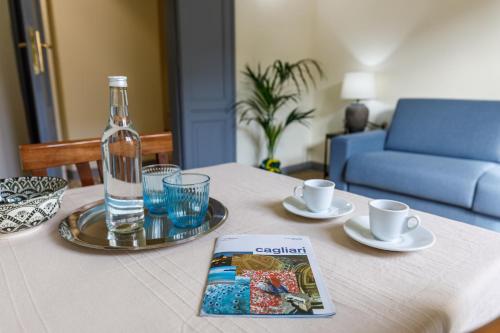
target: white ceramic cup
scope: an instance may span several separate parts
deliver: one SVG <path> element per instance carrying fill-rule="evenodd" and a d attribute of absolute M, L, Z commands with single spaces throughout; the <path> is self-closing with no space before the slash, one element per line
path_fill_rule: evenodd
<path fill-rule="evenodd" d="M 383 241 L 394 241 L 399 239 L 401 235 L 419 227 L 420 223 L 420 218 L 415 215 L 410 215 L 410 210 L 409 206 L 401 202 L 381 199 L 382 200 L 373 200 L 369 202 L 369 210 L 370 230 L 374 237 Z M 410 220 L 415 220 L 414 224 L 410 225 Z"/>
<path fill-rule="evenodd" d="M 308 209 L 313 212 L 320 212 L 327 211 L 331 206 L 334 194 L 335 183 L 328 180 L 320 179 L 311 179 L 306 181 L 301 185 L 294 187 L 294 196 L 304 201 Z"/>

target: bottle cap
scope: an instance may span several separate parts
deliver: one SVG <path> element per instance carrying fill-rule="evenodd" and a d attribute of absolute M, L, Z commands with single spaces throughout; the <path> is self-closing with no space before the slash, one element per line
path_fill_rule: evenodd
<path fill-rule="evenodd" d="M 127 77 L 125 76 L 108 76 L 108 83 L 109 87 L 127 87 Z"/>

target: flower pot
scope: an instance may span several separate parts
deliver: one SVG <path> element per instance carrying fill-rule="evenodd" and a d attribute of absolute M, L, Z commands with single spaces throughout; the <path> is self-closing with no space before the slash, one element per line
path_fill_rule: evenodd
<path fill-rule="evenodd" d="M 282 173 L 280 166 L 281 162 L 277 159 L 271 158 L 267 158 L 263 160 L 260 165 L 259 168 L 272 172 L 277 173 Z"/>

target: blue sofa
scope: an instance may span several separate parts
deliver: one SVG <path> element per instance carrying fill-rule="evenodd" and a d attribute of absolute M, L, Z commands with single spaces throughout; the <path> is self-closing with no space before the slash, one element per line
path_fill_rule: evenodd
<path fill-rule="evenodd" d="M 330 178 L 337 184 L 337 188 L 373 198 L 386 198 L 402 201 L 417 209 L 500 232 L 500 101 L 451 100 L 436 99 L 400 99 L 397 105 L 391 125 L 387 132 L 379 130 L 340 136 L 331 141 Z"/>

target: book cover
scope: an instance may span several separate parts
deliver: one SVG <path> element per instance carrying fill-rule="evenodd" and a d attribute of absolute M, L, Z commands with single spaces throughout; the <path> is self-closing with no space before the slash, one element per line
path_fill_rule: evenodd
<path fill-rule="evenodd" d="M 207 283 L 202 302 L 200 314 L 205 315 L 281 316 L 330 316 L 336 313 L 320 274 L 309 239 L 303 236 L 289 235 L 226 235 L 218 238 L 215 247 L 208 274 Z"/>

